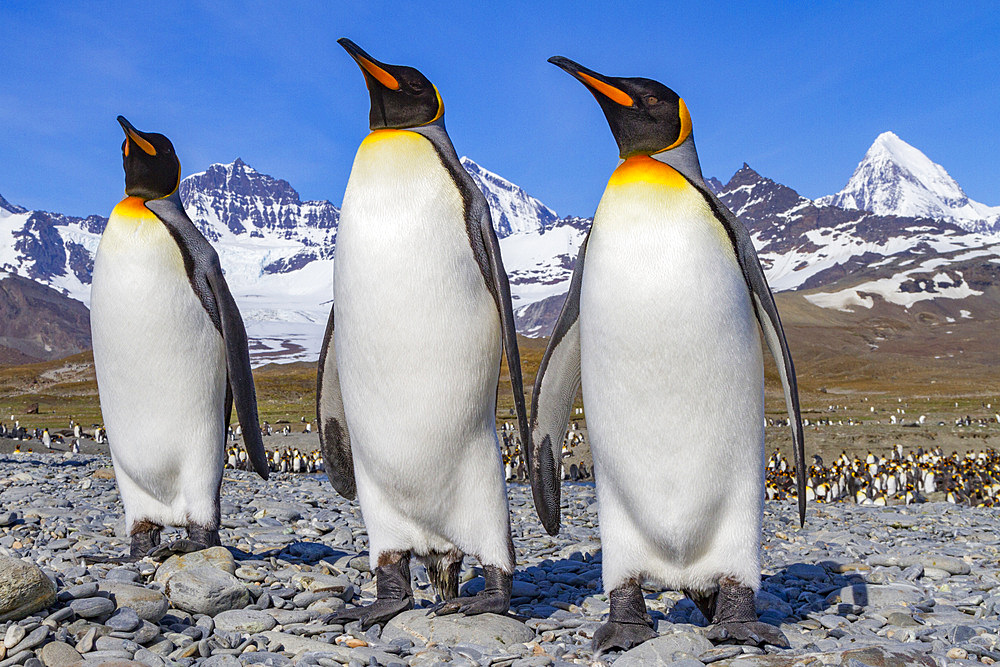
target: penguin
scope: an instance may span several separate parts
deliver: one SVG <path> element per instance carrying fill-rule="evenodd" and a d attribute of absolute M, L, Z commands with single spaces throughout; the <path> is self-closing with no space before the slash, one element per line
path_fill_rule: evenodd
<path fill-rule="evenodd" d="M 220 491 L 225 451 L 225 435 L 233 404 L 245 432 L 245 445 L 261 478 L 268 478 L 263 446 L 257 431 L 257 409 L 246 334 L 242 319 L 224 278 L 217 253 L 185 213 L 178 194 L 181 167 L 170 140 L 161 134 L 141 132 L 120 115 L 117 119 L 126 135 L 122 145 L 126 197 L 113 209 L 96 254 L 93 272 L 91 318 L 94 360 L 101 407 L 131 543 L 129 559 L 189 551 L 219 545 Z M 160 546 L 160 530 L 167 525 L 187 527 L 187 538 Z M 191 433 L 178 439 L 174 424 L 189 423 Z"/>
<path fill-rule="evenodd" d="M 336 613 L 337 621 L 359 619 L 363 628 L 382 622 L 413 606 L 409 566 L 410 556 L 423 558 L 436 589 L 446 601 L 435 613 L 505 613 L 509 608 L 514 561 L 506 487 L 496 428 L 496 401 L 502 351 L 506 351 L 522 443 L 528 442 L 527 422 L 510 292 L 487 202 L 461 164 L 444 126 L 444 104 L 436 87 L 418 69 L 379 62 L 347 38 L 339 42 L 362 70 L 370 97 L 369 133 L 358 149 L 343 200 L 334 265 L 334 298 L 319 364 L 318 427 L 328 477 L 341 496 L 358 498 L 369 537 L 371 566 L 377 577 L 377 599 L 373 604 Z M 463 554 L 475 555 L 484 569 L 485 589 L 475 596 L 455 599 Z"/>
<path fill-rule="evenodd" d="M 713 625 L 708 635 L 712 641 L 788 645 L 779 629 L 757 621 L 753 597 L 760 584 L 760 545 L 765 484 L 764 462 L 763 365 L 759 331 L 761 327 L 781 375 L 794 442 L 800 521 L 804 522 L 807 478 L 795 373 L 776 307 L 747 230 L 713 194 L 702 178 L 686 104 L 674 91 L 651 79 L 607 77 L 561 56 L 550 61 L 583 83 L 602 106 L 621 154 L 577 258 L 569 291 L 537 375 L 532 398 L 529 470 L 536 509 L 550 535 L 559 530 L 558 453 L 575 393 L 582 386 L 594 464 L 603 555 L 603 582 L 610 599 L 609 619 L 593 635 L 595 653 L 629 648 L 655 636 L 642 596 L 643 581 L 685 591 Z"/>

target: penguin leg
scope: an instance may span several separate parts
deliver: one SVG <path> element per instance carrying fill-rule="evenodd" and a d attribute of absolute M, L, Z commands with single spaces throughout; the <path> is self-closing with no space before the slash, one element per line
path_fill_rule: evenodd
<path fill-rule="evenodd" d="M 723 578 L 720 583 L 715 611 L 712 621 L 713 625 L 706 634 L 707 638 L 714 643 L 742 644 L 759 646 L 770 645 L 787 648 L 789 644 L 784 634 L 774 626 L 758 621 L 755 609 L 755 594 L 751 588 L 729 578 Z"/>
<path fill-rule="evenodd" d="M 169 543 L 155 547 L 149 555 L 158 560 L 163 560 L 172 555 L 190 553 L 221 545 L 221 541 L 218 528 L 211 528 L 192 523 L 187 525 L 187 537 L 175 540 Z"/>
<path fill-rule="evenodd" d="M 134 523 L 130 533 L 130 549 L 128 555 L 119 557 L 97 556 L 84 556 L 85 560 L 94 563 L 128 563 L 137 561 L 148 555 L 157 548 L 160 542 L 160 534 L 163 526 L 147 520 L 142 520 Z"/>
<path fill-rule="evenodd" d="M 424 558 L 430 582 L 443 600 L 447 601 L 458 597 L 459 579 L 463 557 L 463 553 L 456 548 L 443 553 L 432 553 Z"/>
<path fill-rule="evenodd" d="M 446 603 L 436 611 L 436 615 L 446 615 L 456 613 L 471 615 L 487 613 L 504 614 L 509 610 L 512 588 L 513 574 L 505 572 L 497 566 L 487 565 L 483 567 L 485 583 L 484 590 L 471 597 L 457 598 Z"/>
<path fill-rule="evenodd" d="M 380 555 L 379 564 L 375 571 L 376 581 L 376 601 L 370 605 L 354 607 L 324 617 L 322 623 L 344 623 L 356 620 L 360 621 L 361 628 L 365 630 L 376 624 L 383 624 L 403 611 L 412 609 L 414 601 L 410 580 L 409 552 L 390 552 Z"/>
<path fill-rule="evenodd" d="M 696 606 L 710 624 L 711 623 L 715 613 L 717 598 L 718 594 L 716 590 L 709 593 L 705 593 L 691 590 L 683 590 L 684 594 L 695 603 Z"/>
<path fill-rule="evenodd" d="M 614 649 L 627 650 L 657 636 L 651 619 L 648 615 L 639 583 L 635 578 L 624 583 L 610 592 L 610 609 L 607 622 L 595 632 L 592 646 L 596 657 L 608 651 Z"/>
<path fill-rule="evenodd" d="M 160 544 L 160 534 L 163 526 L 147 520 L 142 520 L 133 525 L 131 532 L 130 559 L 135 560 L 139 560 L 148 554 Z"/>

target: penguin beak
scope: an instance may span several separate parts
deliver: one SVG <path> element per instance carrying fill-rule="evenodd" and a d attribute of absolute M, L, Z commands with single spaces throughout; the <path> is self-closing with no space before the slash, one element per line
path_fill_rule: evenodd
<path fill-rule="evenodd" d="M 388 90 L 400 90 L 400 85 L 397 79 L 385 69 L 386 65 L 378 61 L 372 57 L 352 41 L 346 38 L 342 38 L 337 41 L 358 64 L 365 75 L 366 83 L 373 79 Z"/>
<path fill-rule="evenodd" d="M 560 56 L 552 56 L 548 61 L 564 70 L 584 84 L 596 97 L 600 95 L 622 106 L 629 107 L 635 106 L 635 102 L 629 94 L 624 91 L 607 77 L 599 73 L 589 69 L 567 58 Z"/>
<path fill-rule="evenodd" d="M 140 132 L 126 119 L 120 114 L 117 119 L 129 140 L 134 143 L 149 156 L 155 156 L 157 152 L 155 148 L 149 141 L 142 137 Z M 128 148 L 126 144 L 126 156 Z"/>

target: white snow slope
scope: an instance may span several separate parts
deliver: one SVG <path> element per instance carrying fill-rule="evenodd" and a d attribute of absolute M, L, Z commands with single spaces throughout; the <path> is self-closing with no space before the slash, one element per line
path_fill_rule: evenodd
<path fill-rule="evenodd" d="M 1000 231 L 1000 206 L 990 206 L 971 200 L 944 168 L 891 132 L 884 132 L 876 138 L 845 187 L 839 193 L 815 200 L 818 204 L 865 210 L 878 214 L 930 218 L 952 222 L 971 231 Z"/>

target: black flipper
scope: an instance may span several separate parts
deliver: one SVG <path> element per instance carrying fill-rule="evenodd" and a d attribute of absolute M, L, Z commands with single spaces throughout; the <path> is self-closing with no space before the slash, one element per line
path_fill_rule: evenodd
<path fill-rule="evenodd" d="M 480 216 L 480 231 L 491 271 L 497 304 L 501 320 L 503 343 L 506 355 L 521 442 L 522 455 L 526 457 L 530 448 L 528 421 L 525 403 L 516 328 L 513 311 L 508 278 L 502 262 L 499 244 L 493 225 L 488 205 L 483 198 Z"/>
<path fill-rule="evenodd" d="M 318 364 L 317 391 L 317 420 L 321 449 L 324 457 L 325 471 L 331 483 L 339 494 L 348 499 L 353 499 L 356 494 L 356 485 L 350 440 L 341 392 L 333 339 L 335 307 L 332 305 Z"/>
<path fill-rule="evenodd" d="M 716 217 L 725 227 L 733 244 L 736 256 L 749 289 L 758 320 L 765 335 L 765 339 L 781 376 L 793 439 L 800 524 L 805 525 L 805 478 L 806 472 L 803 435 L 796 376 L 791 356 L 775 303 L 748 230 L 716 196 L 706 187 L 688 179 L 692 186 L 699 190 L 711 208 Z"/>
<path fill-rule="evenodd" d="M 580 340 L 578 323 L 580 291 L 589 232 L 580 247 L 568 293 L 536 377 L 531 404 L 531 452 L 526 458 L 535 508 L 547 532 L 551 535 L 558 534 L 560 527 L 560 511 L 561 477 L 559 472 L 562 442 L 566 432 L 573 403 L 581 382 Z"/>
<path fill-rule="evenodd" d="M 179 247 L 191 285 L 212 321 L 222 336 L 225 344 L 227 371 L 238 418 L 242 429 L 245 447 L 255 471 L 265 480 L 269 477 L 269 467 L 260 432 L 254 383 L 251 370 L 247 336 L 241 315 L 226 283 L 216 251 L 196 227 L 184 210 L 177 192 L 169 197 L 147 201 L 145 205 L 167 228 Z"/>

